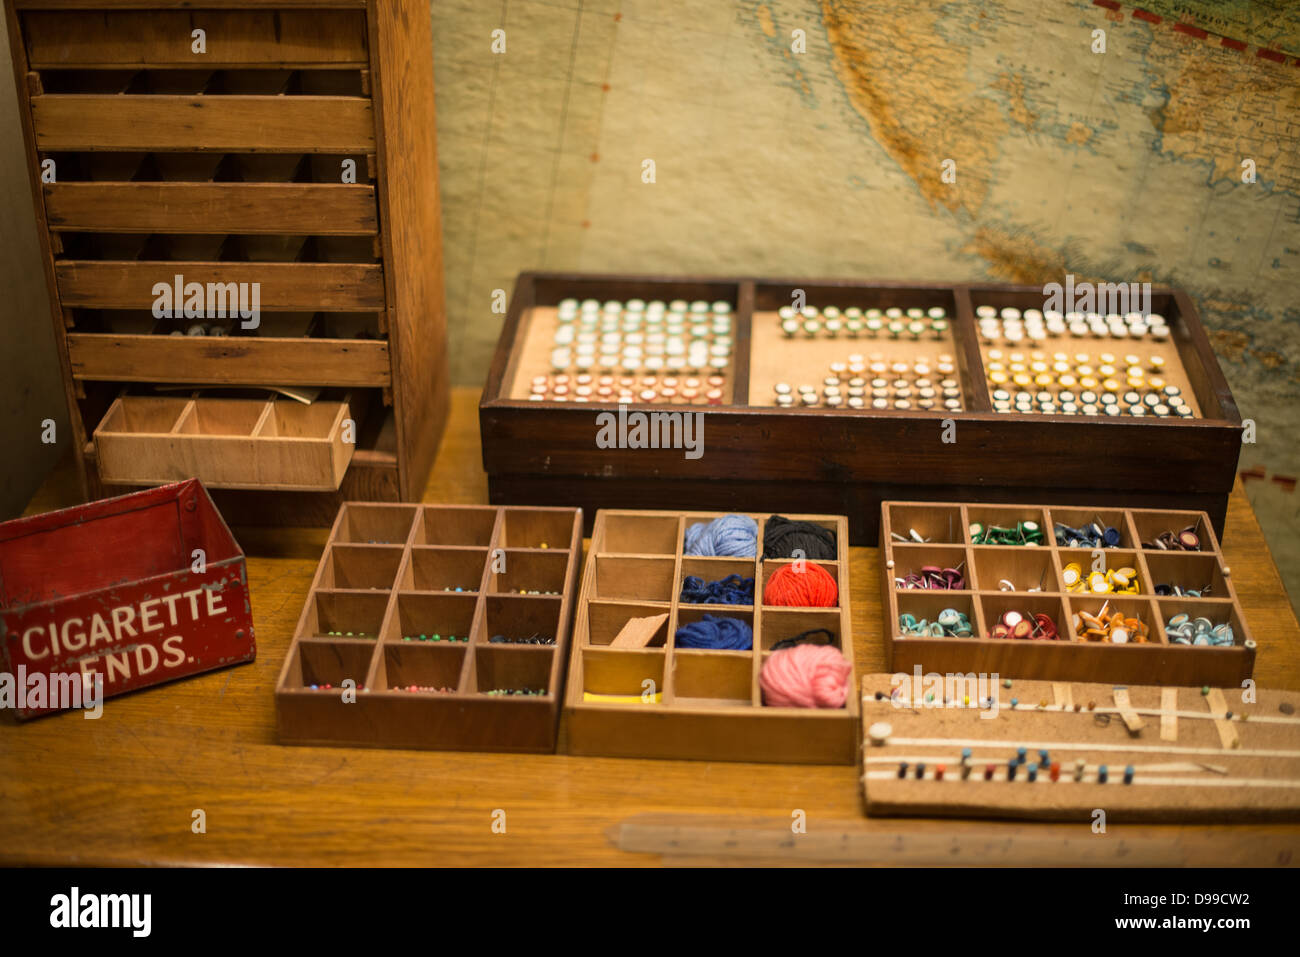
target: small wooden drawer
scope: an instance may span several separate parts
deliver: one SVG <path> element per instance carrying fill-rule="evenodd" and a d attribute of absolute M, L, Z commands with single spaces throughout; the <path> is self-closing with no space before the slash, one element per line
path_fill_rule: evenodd
<path fill-rule="evenodd" d="M 368 67 L 365 13 L 359 10 L 201 10 L 27 11 L 21 15 L 30 66 L 34 69 L 119 68 L 210 68 L 256 66 L 265 68 Z M 193 30 L 205 31 L 206 53 L 194 53 Z"/>
<path fill-rule="evenodd" d="M 209 486 L 224 488 L 337 491 L 355 450 L 355 441 L 345 441 L 344 425 L 351 415 L 348 401 L 318 401 L 307 406 L 288 399 L 265 400 L 123 396 L 116 399 L 94 433 L 100 475 L 107 484 L 153 485 L 196 476 Z"/>

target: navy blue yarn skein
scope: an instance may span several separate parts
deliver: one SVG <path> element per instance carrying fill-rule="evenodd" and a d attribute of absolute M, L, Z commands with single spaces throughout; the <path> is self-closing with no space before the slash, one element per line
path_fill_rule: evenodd
<path fill-rule="evenodd" d="M 680 626 L 674 635 L 677 647 L 691 648 L 734 650 L 748 650 L 752 648 L 753 638 L 752 629 L 748 623 L 740 619 L 716 617 L 706 614 L 701 620 Z"/>
<path fill-rule="evenodd" d="M 732 574 L 723 579 L 709 582 L 698 576 L 688 576 L 684 578 L 680 598 L 682 602 L 739 605 L 753 605 L 755 580 Z"/>
<path fill-rule="evenodd" d="M 757 521 L 746 516 L 732 513 L 725 515 L 711 521 L 692 524 L 687 528 L 684 540 L 684 555 L 696 556 L 755 557 L 757 552 Z"/>

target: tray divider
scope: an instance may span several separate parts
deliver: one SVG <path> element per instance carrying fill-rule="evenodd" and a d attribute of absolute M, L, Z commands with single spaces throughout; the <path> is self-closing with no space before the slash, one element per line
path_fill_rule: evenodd
<path fill-rule="evenodd" d="M 678 624 L 680 605 L 680 579 L 684 558 L 684 537 L 687 520 L 684 515 L 678 515 L 677 521 L 676 543 L 674 557 L 674 577 L 670 592 L 670 606 L 668 626 L 665 642 L 664 681 L 662 704 L 665 708 L 670 707 L 675 703 L 675 658 L 676 654 L 675 635 Z"/>
<path fill-rule="evenodd" d="M 264 437 L 265 431 L 270 424 L 274 415 L 274 405 L 275 399 L 271 398 L 266 401 L 251 432 L 251 437 L 255 438 Z"/>
<path fill-rule="evenodd" d="M 733 331 L 732 367 L 733 371 L 733 405 L 747 407 L 751 404 L 749 399 L 751 347 L 756 284 L 753 280 L 741 279 L 737 287 L 737 301 Z"/>
<path fill-rule="evenodd" d="M 959 365 L 964 380 L 962 384 L 965 410 L 971 412 L 992 412 L 991 395 L 984 367 L 972 300 L 969 287 L 963 284 L 952 287 L 956 309 L 952 324 Z"/>
<path fill-rule="evenodd" d="M 1128 535 L 1132 541 L 1134 549 L 1140 554 L 1144 551 L 1143 544 L 1139 536 L 1136 522 L 1132 509 L 1123 509 L 1124 518 L 1128 529 Z"/>
<path fill-rule="evenodd" d="M 1146 550 L 1141 547 L 1141 542 L 1133 538 L 1138 570 L 1144 593 L 1150 596 L 1153 600 L 1157 597 L 1154 591 L 1156 583 L 1147 561 Z M 1129 535 L 1133 536 L 1135 527 L 1130 510 L 1124 509 L 1124 518 L 1130 530 Z"/>
<path fill-rule="evenodd" d="M 177 435 L 181 434 L 181 426 L 190 418 L 197 415 L 197 402 L 196 398 L 192 397 L 187 400 L 185 405 L 179 413 L 168 434 L 173 434 Z M 121 402 L 120 398 L 114 401 Z"/>
<path fill-rule="evenodd" d="M 754 564 L 753 642 L 751 650 L 751 707 L 762 708 L 762 696 L 760 678 L 764 655 L 762 638 L 763 614 L 763 544 L 767 517 L 760 515 L 757 519 L 757 535 Z"/>

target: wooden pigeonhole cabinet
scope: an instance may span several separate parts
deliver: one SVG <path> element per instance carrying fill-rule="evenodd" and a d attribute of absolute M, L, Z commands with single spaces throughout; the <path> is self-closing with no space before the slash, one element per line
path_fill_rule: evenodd
<path fill-rule="evenodd" d="M 4 0 L 58 347 L 71 415 L 76 459 L 89 499 L 198 474 L 232 523 L 329 524 L 342 500 L 415 500 L 422 494 L 444 425 L 449 397 L 428 0 L 96 0 Z M 303 390 L 313 408 L 274 396 L 277 389 Z"/>

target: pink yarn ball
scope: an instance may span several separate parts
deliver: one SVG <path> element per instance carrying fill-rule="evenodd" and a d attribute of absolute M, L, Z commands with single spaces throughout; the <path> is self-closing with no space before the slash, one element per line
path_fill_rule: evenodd
<path fill-rule="evenodd" d="M 837 648 L 827 645 L 801 644 L 773 652 L 763 667 L 760 677 L 764 703 L 770 707 L 843 708 L 847 697 L 852 666 Z"/>

